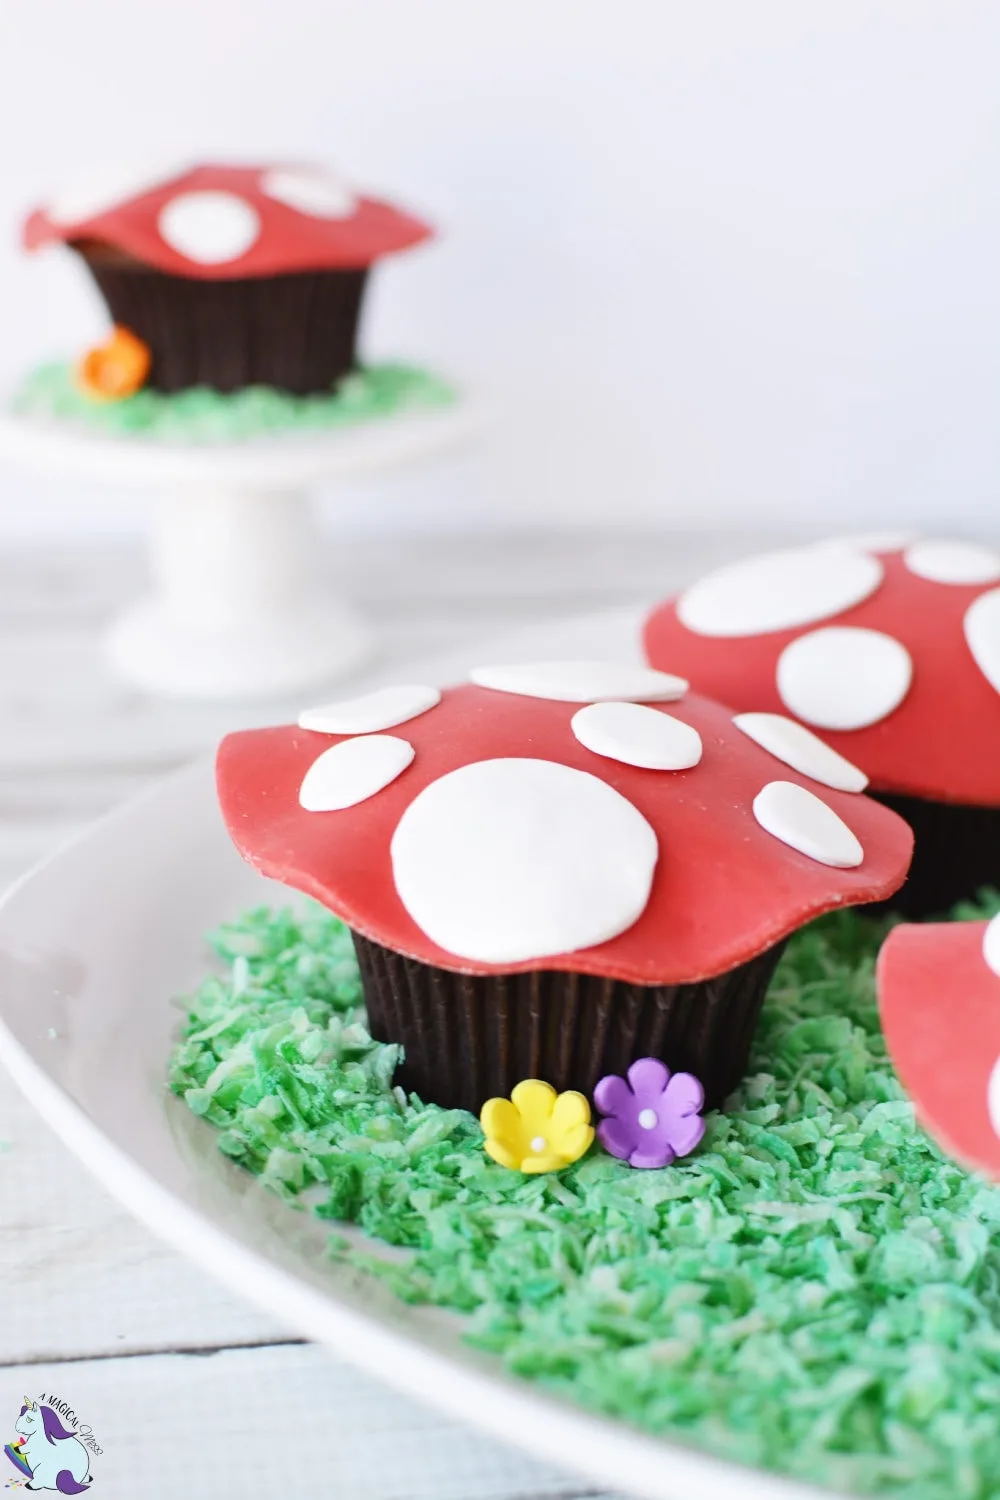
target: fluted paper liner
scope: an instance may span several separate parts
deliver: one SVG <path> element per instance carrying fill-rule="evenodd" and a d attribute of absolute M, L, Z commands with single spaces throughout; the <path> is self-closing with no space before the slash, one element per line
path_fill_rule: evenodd
<path fill-rule="evenodd" d="M 226 392 L 260 384 L 303 395 L 329 392 L 355 365 L 357 331 L 367 270 L 324 271 L 228 280 L 202 279 L 166 274 L 99 247 L 94 249 L 78 247 L 104 298 L 114 323 L 126 326 L 147 344 L 153 356 L 148 386 L 168 393 L 199 385 Z"/>
<path fill-rule="evenodd" d="M 689 1071 L 701 1079 L 708 1108 L 718 1107 L 742 1078 L 760 1009 L 784 941 L 726 974 L 694 984 L 643 986 L 587 975 L 542 970 L 508 975 L 475 976 L 446 971 L 402 956 L 354 933 L 371 1032 L 377 1040 L 402 1043 L 406 1058 L 396 1081 L 425 1100 L 478 1113 L 487 1098 L 508 1095 L 521 1079 L 539 1078 L 560 1090 L 575 1089 L 590 1097 L 598 1080 L 608 1073 L 624 1074 L 631 1062 L 645 1056 L 658 1057 L 674 1071 Z"/>

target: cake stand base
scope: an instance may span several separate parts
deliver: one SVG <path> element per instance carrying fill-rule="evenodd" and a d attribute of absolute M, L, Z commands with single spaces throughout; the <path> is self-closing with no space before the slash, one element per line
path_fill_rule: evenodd
<path fill-rule="evenodd" d="M 147 690 L 176 696 L 245 699 L 281 697 L 351 672 L 373 652 L 372 637 L 314 570 L 323 545 L 305 493 L 214 485 L 192 485 L 156 497 L 150 536 L 151 594 L 116 621 L 106 640 L 112 666 L 124 679 Z"/>
<path fill-rule="evenodd" d="M 181 622 L 161 601 L 151 599 L 126 611 L 106 633 L 105 644 L 111 666 L 121 678 L 147 691 L 173 697 L 246 700 L 279 697 L 345 676 L 366 663 L 375 654 L 374 635 L 345 607 L 341 609 L 317 602 L 239 629 L 213 632 Z"/>

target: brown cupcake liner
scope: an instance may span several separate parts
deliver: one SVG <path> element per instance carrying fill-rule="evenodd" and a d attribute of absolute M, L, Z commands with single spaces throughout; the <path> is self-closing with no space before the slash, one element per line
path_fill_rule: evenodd
<path fill-rule="evenodd" d="M 696 984 L 643 986 L 587 975 L 550 971 L 476 977 L 439 969 L 406 957 L 354 934 L 371 1031 L 376 1040 L 402 1043 L 406 1057 L 396 1081 L 425 1100 L 478 1113 L 487 1098 L 508 1095 L 521 1079 L 540 1078 L 559 1090 L 574 1089 L 590 1097 L 598 1080 L 609 1073 L 624 1074 L 631 1062 L 649 1056 L 660 1058 L 671 1070 L 693 1072 L 702 1083 L 708 1108 L 718 1107 L 743 1077 L 759 1012 L 784 941 L 726 974 Z"/>
<path fill-rule="evenodd" d="M 915 919 L 945 914 L 960 900 L 972 900 L 985 885 L 1000 888 L 1000 808 L 943 803 L 904 795 L 874 792 L 874 798 L 904 818 L 915 834 L 914 857 L 905 883 L 890 899 L 859 909 L 867 915 L 883 915 L 890 911 Z"/>
<path fill-rule="evenodd" d="M 262 384 L 301 395 L 329 392 L 355 366 L 357 332 L 367 271 L 363 269 L 302 273 L 230 280 L 210 280 L 173 276 L 94 247 L 76 245 L 106 302 L 113 322 L 125 325 L 148 345 L 153 356 L 148 386 L 168 393 L 200 385 L 228 392 Z"/>

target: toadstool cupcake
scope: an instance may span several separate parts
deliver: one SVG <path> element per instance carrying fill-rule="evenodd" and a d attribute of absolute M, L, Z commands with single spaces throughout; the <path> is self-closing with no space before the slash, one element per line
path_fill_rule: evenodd
<path fill-rule="evenodd" d="M 149 385 L 164 392 L 205 384 L 223 392 L 261 384 L 300 394 L 327 392 L 355 366 L 357 326 L 368 269 L 379 257 L 417 244 L 432 233 L 424 223 L 384 202 L 360 194 L 329 172 L 303 166 L 242 167 L 207 165 L 150 176 L 118 174 L 70 192 L 30 214 L 23 236 L 28 249 L 63 241 L 82 257 L 106 302 L 114 324 L 141 340 L 150 352 Z"/>
<path fill-rule="evenodd" d="M 263 874 L 305 891 L 334 911 L 353 931 L 372 1033 L 405 1048 L 401 1083 L 427 1100 L 474 1110 L 528 1077 L 589 1095 L 603 1075 L 623 1075 L 637 1058 L 656 1058 L 701 1080 L 709 1108 L 720 1103 L 744 1072 L 756 1018 L 783 942 L 794 929 L 828 909 L 885 898 L 904 879 L 913 839 L 902 819 L 858 793 L 864 777 L 802 728 L 767 750 L 735 726 L 727 709 L 688 692 L 681 678 L 636 666 L 559 662 L 475 670 L 471 682 L 443 692 L 413 685 L 304 713 L 298 725 L 234 733 L 219 748 L 217 775 L 222 815 L 239 852 Z"/>
<path fill-rule="evenodd" d="M 922 1124 L 944 1149 L 966 1164 L 1000 1178 L 1000 920 L 897 926 L 880 950 L 877 968 L 879 1007 L 888 1050 Z"/>
<path fill-rule="evenodd" d="M 916 853 L 909 879 L 892 904 L 914 917 L 942 911 L 985 885 L 1000 881 L 1000 552 L 970 543 L 875 536 L 809 546 L 752 558 L 721 568 L 652 612 L 644 626 L 645 655 L 653 665 L 669 662 L 699 689 L 744 712 L 742 728 L 765 737 L 781 732 L 789 716 L 813 730 L 868 775 L 874 795 L 907 818 L 916 834 Z"/>

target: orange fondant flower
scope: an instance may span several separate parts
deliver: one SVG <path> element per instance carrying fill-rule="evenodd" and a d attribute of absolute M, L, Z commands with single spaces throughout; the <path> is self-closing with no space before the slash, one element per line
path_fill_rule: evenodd
<path fill-rule="evenodd" d="M 117 324 L 106 341 L 86 352 L 78 363 L 76 377 L 79 388 L 92 399 L 103 401 L 119 400 L 140 390 L 148 377 L 151 363 L 151 353 L 147 345 L 126 327 Z"/>

